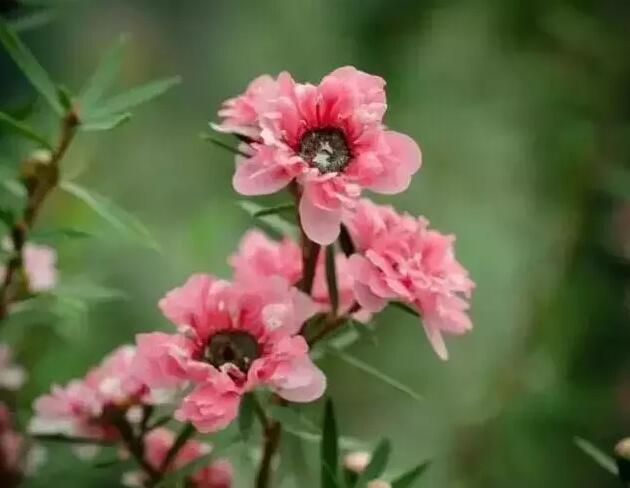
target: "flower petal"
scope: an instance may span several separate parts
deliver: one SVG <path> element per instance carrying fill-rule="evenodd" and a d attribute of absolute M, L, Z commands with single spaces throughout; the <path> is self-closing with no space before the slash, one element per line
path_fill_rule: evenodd
<path fill-rule="evenodd" d="M 375 191 L 386 194 L 394 194 L 399 193 L 407 189 L 411 181 L 411 177 L 421 168 L 421 152 L 419 147 L 413 139 L 406 135 L 392 131 L 386 131 L 384 134 L 386 142 L 390 149 L 390 153 L 380 156 L 383 160 L 383 166 L 385 170 L 382 174 L 375 178 L 369 188 Z"/>
<path fill-rule="evenodd" d="M 309 239 L 321 245 L 326 245 L 330 244 L 336 240 L 340 232 L 340 226 L 342 213 L 341 209 L 337 210 L 329 210 L 316 206 L 305 193 L 300 200 L 299 210 L 301 222 L 304 230 Z"/>

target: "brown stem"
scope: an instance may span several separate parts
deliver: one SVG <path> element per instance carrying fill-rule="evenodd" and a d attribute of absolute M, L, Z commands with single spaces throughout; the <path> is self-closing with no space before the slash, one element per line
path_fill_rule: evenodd
<path fill-rule="evenodd" d="M 159 468 L 159 474 L 162 475 L 167 472 L 174 459 L 175 459 L 180 450 L 189 439 L 194 435 L 195 431 L 194 427 L 190 423 L 184 424 L 184 426 L 162 462 Z"/>
<path fill-rule="evenodd" d="M 6 272 L 0 288 L 0 320 L 6 316 L 10 305 L 23 293 L 26 284 L 24 276 L 23 263 L 23 251 L 28 235 L 35 221 L 46 198 L 57 185 L 59 180 L 59 164 L 65 155 L 75 135 L 80 121 L 75 110 L 70 110 L 61 121 L 60 139 L 56 147 L 46 160 L 28 159 L 22 164 L 22 179 L 27 191 L 27 200 L 22 216 L 13 223 L 10 233 L 12 244 L 12 256 L 6 266 Z"/>
<path fill-rule="evenodd" d="M 141 437 L 137 437 L 134 433 L 132 428 L 128 421 L 124 418 L 124 415 L 119 415 L 113 422 L 117 429 L 121 437 L 122 442 L 130 454 L 148 477 L 148 482 L 147 486 L 153 486 L 162 479 L 159 471 L 154 468 L 144 457 L 144 441 Z"/>
<path fill-rule="evenodd" d="M 263 428 L 263 435 L 264 439 L 263 450 L 263 454 L 257 474 L 255 488 L 266 488 L 270 487 L 272 462 L 274 455 L 279 445 L 281 436 L 281 426 L 279 422 L 271 420 L 266 427 Z"/>
<path fill-rule="evenodd" d="M 296 218 L 300 231 L 302 255 L 302 278 L 297 286 L 302 291 L 310 295 L 313 284 L 317 262 L 321 246 L 310 240 L 304 231 L 299 214 L 299 204 L 301 196 L 301 190 L 295 181 L 288 187 L 293 196 L 295 201 L 296 214 Z"/>

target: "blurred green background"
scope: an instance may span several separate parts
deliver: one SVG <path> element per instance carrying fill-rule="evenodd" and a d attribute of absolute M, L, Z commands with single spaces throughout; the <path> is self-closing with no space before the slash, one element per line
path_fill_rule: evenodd
<path fill-rule="evenodd" d="M 581 435 L 608 449 L 630 432 L 630 331 L 628 282 L 630 266 L 630 5 L 627 0 L 281 0 L 247 1 L 88 0 L 60 3 L 53 21 L 21 35 L 56 79 L 76 91 L 93 70 L 101 53 L 123 32 L 131 36 L 118 89 L 168 75 L 182 74 L 183 83 L 161 98 L 137 110 L 131 122 L 111 132 L 79 136 L 64 164 L 64 172 L 116 201 L 147 225 L 163 249 L 159 253 L 124 238 L 71 196 L 55 193 L 39 223 L 41 228 L 68 226 L 99 234 L 100 238 L 57 242 L 62 283 L 80 290 L 85 282 L 124 291 L 125 299 L 99 300 L 86 312 L 63 317 L 31 315 L 10 320 L 0 336 L 13 344 L 31 376 L 18 401 L 23 410 L 52 384 L 80 375 L 116 345 L 132 341 L 135 332 L 168 327 L 156 308 L 157 299 L 195 270 L 230 276 L 226 260 L 251 222 L 240 208 L 231 186 L 232 156 L 198 138 L 225 98 L 240 93 L 255 75 L 289 70 L 297 80 L 316 82 L 335 67 L 350 64 L 386 78 L 389 107 L 385 123 L 419 140 L 425 163 L 408 192 L 390 199 L 398 208 L 427 216 L 436 228 L 458 235 L 457 253 L 477 284 L 472 310 L 474 332 L 448 342 L 452 360 L 443 364 L 430 349 L 419 324 L 395 309 L 378 316 L 378 345 L 360 344 L 351 349 L 360 357 L 422 393 L 426 400 L 420 404 L 334 359 L 323 361 L 344 433 L 372 444 L 386 436 L 394 443 L 393 473 L 427 458 L 434 461 L 419 487 L 477 488 L 500 487 L 615 487 L 617 482 L 574 447 L 573 436 Z M 28 486 L 117 487 L 119 473 L 76 460 L 67 448 L 53 446 L 41 478 Z M 35 95 L 6 54 L 0 51 L 0 110 L 28 105 Z M 0 138 L 0 154 L 17 163 L 30 149 L 11 137 Z M 252 486 L 241 447 L 230 452 L 239 466 L 239 486 Z M 38 101 L 34 118 L 40 127 L 55 128 Z M 306 409 L 316 418 L 321 412 L 321 402 Z M 289 477 L 283 486 L 296 486 Z"/>

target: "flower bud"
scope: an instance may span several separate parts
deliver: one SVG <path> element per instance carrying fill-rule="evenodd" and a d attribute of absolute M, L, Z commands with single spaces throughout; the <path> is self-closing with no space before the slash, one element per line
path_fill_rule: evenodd
<path fill-rule="evenodd" d="M 630 438 L 624 438 L 616 444 L 615 449 L 615 454 L 619 457 L 624 459 L 630 461 Z"/>
<path fill-rule="evenodd" d="M 369 452 L 361 451 L 354 451 L 347 454 L 344 458 L 343 464 L 345 469 L 351 472 L 358 474 L 362 473 L 365 469 L 371 460 L 371 456 Z"/>
<path fill-rule="evenodd" d="M 52 161 L 52 154 L 49 150 L 43 149 L 39 149 L 34 151 L 26 158 L 22 162 L 20 170 L 21 172 L 21 178 L 24 184 L 27 188 L 32 187 L 48 169 Z"/>
<path fill-rule="evenodd" d="M 618 470 L 619 477 L 622 482 L 626 483 L 630 482 L 630 438 L 625 438 L 618 442 L 615 448 L 616 461 Z"/>

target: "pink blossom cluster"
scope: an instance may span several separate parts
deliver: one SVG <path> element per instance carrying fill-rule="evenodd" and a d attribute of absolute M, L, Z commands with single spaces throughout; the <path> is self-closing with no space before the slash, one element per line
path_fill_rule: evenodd
<path fill-rule="evenodd" d="M 189 278 L 184 285 L 169 292 L 159 303 L 162 312 L 178 328 L 175 334 L 157 332 L 137 335 L 138 352 L 133 370 L 149 387 L 158 389 L 190 386 L 191 390 L 183 399 L 175 413 L 177 420 L 192 422 L 201 432 L 211 432 L 225 427 L 236 417 L 242 396 L 256 387 L 266 386 L 286 400 L 297 402 L 309 402 L 321 396 L 326 386 L 325 377 L 308 356 L 308 346 L 300 331 L 303 323 L 317 311 L 316 305 L 309 297 L 288 284 L 285 280 L 277 275 L 261 282 L 228 282 L 209 275 L 198 274 Z"/>
<path fill-rule="evenodd" d="M 61 434 L 89 439 L 106 440 L 114 440 L 118 438 L 118 432 L 114 424 L 118 417 L 127 413 L 133 407 L 152 403 L 148 389 L 144 383 L 132 373 L 131 367 L 137 350 L 131 346 L 121 346 L 108 355 L 100 365 L 90 370 L 84 378 L 71 380 L 66 386 L 53 386 L 50 393 L 37 399 L 34 405 L 35 413 L 28 430 L 36 434 Z"/>
<path fill-rule="evenodd" d="M 344 219 L 357 251 L 349 259 L 349 270 L 354 282 L 355 296 L 362 307 L 373 313 L 381 311 L 390 300 L 402 301 L 412 306 L 420 316 L 429 341 L 438 355 L 445 360 L 448 355 L 442 334 L 461 334 L 472 328 L 472 324 L 467 312 L 470 298 L 474 285 L 466 270 L 455 258 L 453 246 L 455 238 L 430 229 L 426 219 L 398 213 L 390 206 L 377 205 L 368 200 L 361 200 L 353 212 Z"/>
<path fill-rule="evenodd" d="M 409 186 L 412 175 L 422 166 L 419 146 L 408 136 L 385 128 L 383 119 L 387 106 L 383 79 L 348 66 L 337 69 L 322 79 L 319 85 L 295 82 L 289 73 L 283 72 L 276 78 L 264 75 L 254 80 L 242 95 L 226 101 L 219 113 L 222 120 L 214 129 L 239 135 L 249 143 L 242 145 L 243 156 L 238 158 L 232 186 L 242 195 L 260 195 L 273 193 L 296 181 L 300 190 L 299 212 L 303 229 L 311 240 L 320 244 L 330 244 L 338 237 L 343 211 L 353 207 L 364 188 L 384 194 L 395 194 L 403 191 Z"/>
<path fill-rule="evenodd" d="M 233 469 L 231 464 L 226 458 L 214 459 L 193 473 L 188 477 L 186 486 L 192 488 L 228 488 L 232 487 Z M 158 428 L 149 432 L 144 439 L 144 455 L 147 462 L 155 471 L 160 471 L 169 451 L 175 442 L 175 436 L 173 432 L 165 428 Z M 169 465 L 166 473 L 177 470 L 202 457 L 209 455 L 213 449 L 211 445 L 193 440 L 188 440 L 181 447 Z M 140 487 L 145 486 L 147 475 L 139 470 L 124 474 L 123 483 L 130 487 Z"/>

